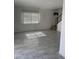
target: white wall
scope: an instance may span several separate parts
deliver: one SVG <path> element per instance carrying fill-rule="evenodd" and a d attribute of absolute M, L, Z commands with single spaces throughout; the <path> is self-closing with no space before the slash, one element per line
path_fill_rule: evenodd
<path fill-rule="evenodd" d="M 32 30 L 37 30 L 44 29 L 48 29 L 52 26 L 50 25 L 54 25 L 55 23 L 54 19 L 53 18 L 53 12 L 50 10 L 42 9 L 28 8 L 19 7 L 15 7 L 15 32 L 25 31 Z M 23 10 L 28 11 L 39 11 L 40 13 L 40 23 L 38 24 L 22 24 L 21 21 L 21 13 Z"/>
<path fill-rule="evenodd" d="M 61 33 L 60 42 L 60 47 L 59 54 L 61 54 L 64 58 L 65 56 L 65 21 L 64 17 L 65 19 L 64 9 L 63 7 L 63 11 L 62 20 L 58 25 L 58 31 L 62 32 Z"/>
<path fill-rule="evenodd" d="M 62 21 L 60 22 L 61 26 L 61 29 L 58 31 L 61 31 L 60 44 L 60 48 L 59 53 L 63 56 L 65 57 L 65 32 L 64 21 Z"/>

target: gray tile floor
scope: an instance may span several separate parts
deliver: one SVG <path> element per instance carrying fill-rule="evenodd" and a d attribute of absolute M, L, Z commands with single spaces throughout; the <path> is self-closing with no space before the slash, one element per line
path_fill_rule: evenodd
<path fill-rule="evenodd" d="M 14 45 L 14 58 L 17 59 L 65 59 L 60 55 L 58 54 L 59 48 L 59 33 L 55 31 L 52 31 L 48 30 L 46 31 L 37 31 L 27 32 L 17 33 L 15 34 Z"/>

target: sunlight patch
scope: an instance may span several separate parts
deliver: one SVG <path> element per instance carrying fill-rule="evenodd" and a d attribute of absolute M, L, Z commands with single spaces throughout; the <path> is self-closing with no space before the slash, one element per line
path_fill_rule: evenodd
<path fill-rule="evenodd" d="M 34 33 L 30 33 L 26 34 L 27 38 L 29 39 L 33 39 L 45 36 L 48 36 L 46 35 L 42 32 L 32 32 Z"/>

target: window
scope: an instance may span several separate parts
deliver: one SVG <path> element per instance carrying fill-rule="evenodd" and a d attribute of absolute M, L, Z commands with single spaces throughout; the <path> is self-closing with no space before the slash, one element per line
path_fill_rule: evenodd
<path fill-rule="evenodd" d="M 23 23 L 26 24 L 35 24 L 40 22 L 40 14 L 38 13 L 24 12 L 23 15 Z"/>

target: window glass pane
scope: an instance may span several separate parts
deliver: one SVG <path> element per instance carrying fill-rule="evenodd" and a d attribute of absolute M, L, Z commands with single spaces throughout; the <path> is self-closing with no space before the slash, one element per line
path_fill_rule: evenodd
<path fill-rule="evenodd" d="M 32 23 L 30 24 L 35 23 L 39 23 L 39 13 L 26 13 L 28 12 L 24 13 L 24 24 L 27 24 Z"/>
<path fill-rule="evenodd" d="M 37 13 L 32 13 L 32 22 L 35 23 L 39 23 L 39 14 Z"/>

